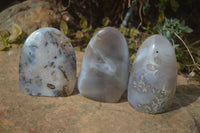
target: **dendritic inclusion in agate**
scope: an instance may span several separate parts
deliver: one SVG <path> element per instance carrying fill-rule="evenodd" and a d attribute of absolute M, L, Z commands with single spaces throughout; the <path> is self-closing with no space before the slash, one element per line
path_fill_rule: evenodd
<path fill-rule="evenodd" d="M 65 96 L 70 95 L 73 91 L 75 85 L 76 79 L 76 64 L 75 53 L 71 44 L 68 39 L 63 33 L 58 30 L 54 28 L 41 28 L 30 35 L 25 42 L 21 52 L 19 68 L 19 74 L 20 86 L 21 92 L 31 95 L 46 96 Z"/>
<path fill-rule="evenodd" d="M 161 113 L 166 111 L 170 105 L 176 89 L 176 82 L 177 72 L 176 59 L 174 49 L 171 44 L 164 36 L 158 35 L 153 35 L 145 40 L 139 49 L 136 56 L 133 64 L 131 73 L 129 78 L 128 91 L 128 100 L 131 105 L 137 110 L 142 112 L 153 113 Z"/>
<path fill-rule="evenodd" d="M 85 53 L 79 78 L 78 83 L 78 88 L 81 94 L 86 97 L 90 98 L 94 100 L 105 102 L 118 102 L 121 96 L 125 90 L 127 86 L 129 69 L 129 56 L 128 49 L 126 41 L 124 37 L 117 29 L 109 27 L 105 27 L 96 33 L 91 40 L 88 45 Z"/>

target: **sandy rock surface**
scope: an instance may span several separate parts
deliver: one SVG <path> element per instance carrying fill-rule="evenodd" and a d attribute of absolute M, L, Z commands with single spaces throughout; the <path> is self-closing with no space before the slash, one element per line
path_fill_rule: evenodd
<path fill-rule="evenodd" d="M 104 103 L 93 101 L 84 97 L 79 94 L 77 88 L 74 91 L 73 95 L 66 97 L 39 97 L 26 95 L 21 93 L 19 87 L 19 72 L 18 67 L 21 48 L 15 47 L 8 51 L 0 51 L 0 133 L 47 133 L 51 132 L 68 133 L 72 132 L 75 133 L 123 133 L 128 133 L 132 132 L 137 133 L 200 133 L 200 84 L 193 81 L 189 81 L 184 77 L 180 75 L 178 77 L 178 82 L 177 89 L 173 103 L 168 112 L 155 115 L 147 114 L 138 112 L 131 107 L 127 101 L 126 95 L 123 96 L 119 103 Z M 84 53 L 76 52 L 78 71 L 78 75 L 80 71 L 81 64 Z"/>
<path fill-rule="evenodd" d="M 29 34 L 31 33 L 40 27 L 44 25 L 48 25 L 52 26 L 53 25 L 55 26 L 59 24 L 60 20 L 59 16 L 53 9 L 51 4 L 45 1 L 35 0 L 29 0 L 31 1 L 26 1 L 19 4 L 17 4 L 8 8 L 4 10 L 0 13 L 0 29 L 11 29 L 12 22 L 13 23 L 15 23 L 19 25 L 25 33 Z"/>

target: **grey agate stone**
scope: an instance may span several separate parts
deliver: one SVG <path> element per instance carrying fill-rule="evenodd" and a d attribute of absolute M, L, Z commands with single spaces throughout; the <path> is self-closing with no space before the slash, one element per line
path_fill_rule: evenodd
<path fill-rule="evenodd" d="M 176 88 L 177 69 L 176 60 L 174 49 L 169 41 L 164 36 L 158 35 L 153 35 L 145 40 L 139 49 L 137 53 L 133 64 L 131 73 L 129 78 L 128 91 L 128 100 L 131 105 L 137 110 L 141 112 L 152 113 L 161 113 L 166 111 L 170 105 L 172 101 Z"/>
<path fill-rule="evenodd" d="M 126 41 L 124 37 L 117 29 L 109 27 L 105 27 L 99 31 L 93 36 L 88 45 L 85 53 L 80 74 L 78 81 L 78 87 L 80 94 L 91 99 L 104 102 L 118 102 L 121 97 L 127 86 L 129 70 L 129 56 L 128 49 Z"/>
<path fill-rule="evenodd" d="M 31 95 L 46 96 L 65 96 L 70 95 L 73 91 L 75 85 L 76 79 L 76 62 L 75 53 L 71 44 L 68 38 L 60 31 L 54 28 L 42 28 L 37 30 L 30 35 L 25 42 L 21 52 L 19 68 L 19 80 L 21 92 Z"/>

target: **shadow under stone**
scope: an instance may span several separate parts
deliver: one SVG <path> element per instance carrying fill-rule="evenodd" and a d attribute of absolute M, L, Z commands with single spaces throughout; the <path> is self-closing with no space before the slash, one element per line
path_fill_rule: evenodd
<path fill-rule="evenodd" d="M 119 103 L 126 102 L 128 101 L 128 94 L 127 96 L 128 93 L 127 88 L 124 93 L 122 95 L 120 101 L 119 99 Z"/>
<path fill-rule="evenodd" d="M 200 85 L 196 85 L 190 84 L 192 85 L 178 85 L 176 88 L 176 92 L 174 97 L 173 102 L 168 111 L 171 111 L 179 109 L 179 108 L 187 106 L 191 104 L 197 100 L 200 96 Z"/>
<path fill-rule="evenodd" d="M 76 78 L 76 83 L 72 94 L 71 95 L 71 96 L 79 94 L 78 85 L 78 78 Z"/>
<path fill-rule="evenodd" d="M 77 85 L 74 89 L 72 94 L 71 95 L 71 96 L 79 94 L 79 91 Z"/>

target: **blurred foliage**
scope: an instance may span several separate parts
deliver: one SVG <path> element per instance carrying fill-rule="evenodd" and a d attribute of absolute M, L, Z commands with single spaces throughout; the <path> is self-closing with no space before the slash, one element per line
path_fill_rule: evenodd
<path fill-rule="evenodd" d="M 17 24 L 13 23 L 12 25 L 11 32 L 10 30 L 11 35 L 9 36 L 8 41 L 11 43 L 15 41 L 16 41 L 17 38 L 22 34 L 22 30 L 20 26 Z"/>
<path fill-rule="evenodd" d="M 12 27 L 10 33 L 10 35 L 8 39 L 8 43 L 13 44 L 11 43 L 19 44 L 23 44 L 26 38 L 27 38 L 27 34 L 23 32 L 21 28 L 18 24 L 14 23 L 13 22 Z"/>
<path fill-rule="evenodd" d="M 200 20 L 199 16 L 200 8 L 200 1 L 198 0 L 185 1 L 177 0 L 118 0 L 120 1 L 111 0 L 95 1 L 97 0 L 85 1 L 87 0 L 68 1 L 58 0 L 57 5 L 62 5 L 62 10 L 63 14 L 66 11 L 70 13 L 73 17 L 73 21 L 68 21 L 67 23 L 69 30 L 74 31 L 69 33 L 64 33 L 69 37 L 73 43 L 74 48 L 80 47 L 80 50 L 84 51 L 89 41 L 94 34 L 101 28 L 105 26 L 110 26 L 118 28 L 125 37 L 129 48 L 130 62 L 132 63 L 135 57 L 137 51 L 139 47 L 145 39 L 149 36 L 153 34 L 161 34 L 166 36 L 172 43 L 175 49 L 178 64 L 180 72 L 185 72 L 189 73 L 194 70 L 198 73 L 200 72 L 194 69 L 193 63 L 189 55 L 187 50 L 178 38 L 173 34 L 175 33 L 183 39 L 189 48 L 197 63 L 200 63 L 200 48 L 198 39 L 200 38 L 200 31 L 195 29 L 200 29 Z M 125 18 L 125 15 L 130 17 L 125 19 L 127 19 L 127 24 L 125 28 L 122 24 L 122 22 Z M 128 16 L 127 13 L 132 14 Z"/>
<path fill-rule="evenodd" d="M 1 47 L 0 45 L 0 50 L 9 50 L 9 49 L 11 46 L 11 44 L 23 44 L 26 38 L 27 38 L 27 34 L 23 32 L 21 28 L 18 24 L 14 23 L 13 23 L 10 31 L 4 30 L 3 29 L 0 33 L 0 43 L 2 43 Z"/>
<path fill-rule="evenodd" d="M 83 29 L 87 28 L 88 23 L 86 18 L 82 17 L 80 21 L 80 27 Z"/>
<path fill-rule="evenodd" d="M 190 33 L 194 31 L 193 30 L 187 26 L 184 25 L 180 23 L 180 20 L 176 19 L 174 19 L 170 18 L 172 19 L 165 18 L 165 22 L 162 24 L 158 23 L 156 28 L 158 33 L 159 33 L 166 36 L 169 39 L 174 39 L 177 37 L 174 34 L 174 32 L 180 36 L 180 37 L 184 37 L 182 36 L 186 33 Z"/>
<path fill-rule="evenodd" d="M 60 28 L 61 32 L 63 32 L 66 36 L 68 32 L 68 27 L 67 23 L 63 20 L 61 20 L 60 24 Z"/>
<path fill-rule="evenodd" d="M 165 11 L 168 7 L 168 5 L 170 5 L 169 8 L 174 12 L 176 12 L 180 5 L 179 4 L 176 0 L 158 0 L 158 2 L 156 6 L 158 6 L 160 14 L 159 13 L 158 21 L 159 23 L 163 22 L 163 21 L 165 17 Z"/>
<path fill-rule="evenodd" d="M 126 37 L 127 43 L 129 50 L 130 59 L 129 57 L 130 63 L 132 63 L 136 55 L 137 49 L 138 51 L 139 46 L 138 42 L 139 42 L 138 38 L 140 38 L 140 32 L 135 28 L 134 27 L 130 29 L 123 26 L 121 26 L 120 29 L 119 29 L 122 34 Z"/>
<path fill-rule="evenodd" d="M 5 30 L 4 32 L 1 32 L 0 37 L 0 42 L 3 44 L 0 46 L 0 50 L 8 50 L 10 48 L 10 44 L 8 42 L 8 37 L 10 34 L 8 31 L 6 34 Z"/>
<path fill-rule="evenodd" d="M 108 26 L 110 22 L 110 19 L 107 17 L 105 17 L 102 21 L 103 26 Z"/>
<path fill-rule="evenodd" d="M 54 11 L 60 15 L 60 25 L 55 28 L 59 28 L 70 40 L 75 48 L 75 49 L 79 50 L 84 51 L 88 44 L 92 36 L 101 28 L 106 26 L 110 26 L 118 28 L 125 37 L 129 48 L 130 62 L 132 63 L 135 57 L 137 51 L 139 47 L 145 39 L 149 36 L 153 34 L 161 34 L 166 36 L 172 43 L 175 49 L 177 59 L 179 68 L 179 71 L 189 73 L 195 71 L 198 75 L 200 74 L 199 70 L 195 69 L 192 61 L 188 53 L 188 51 L 174 33 L 181 37 L 187 45 L 196 62 L 200 64 L 200 29 L 200 19 L 199 15 L 200 9 L 200 0 L 181 1 L 183 0 L 117 0 L 119 1 L 111 0 L 104 0 L 100 1 L 94 0 L 86 1 L 88 0 L 55 0 L 47 0 L 51 1 L 55 8 Z M 9 35 L 0 34 L 0 39 L 4 46 L 5 47 L 9 48 L 11 43 L 12 38 L 18 37 L 21 32 L 19 26 L 14 27 L 19 27 L 14 30 L 9 31 Z M 125 18 L 125 16 L 129 16 L 126 27 L 122 26 L 122 23 Z M 48 26 L 45 22 L 41 24 L 41 27 L 46 27 Z M 22 43 L 24 41 L 23 37 L 25 36 L 22 31 L 21 40 Z M 131 15 L 127 15 L 128 11 L 131 12 Z"/>

